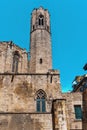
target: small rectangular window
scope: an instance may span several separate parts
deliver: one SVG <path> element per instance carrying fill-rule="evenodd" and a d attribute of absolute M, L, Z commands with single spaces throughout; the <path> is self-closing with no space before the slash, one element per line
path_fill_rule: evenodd
<path fill-rule="evenodd" d="M 42 62 L 42 58 L 40 58 L 40 64 L 42 64 L 43 60 Z"/>
<path fill-rule="evenodd" d="M 35 25 L 33 25 L 33 31 L 35 29 Z"/>
<path fill-rule="evenodd" d="M 50 78 L 50 83 L 52 83 L 52 74 Z"/>
<path fill-rule="evenodd" d="M 75 114 L 75 118 L 78 119 L 82 119 L 82 114 L 81 105 L 74 105 Z"/>

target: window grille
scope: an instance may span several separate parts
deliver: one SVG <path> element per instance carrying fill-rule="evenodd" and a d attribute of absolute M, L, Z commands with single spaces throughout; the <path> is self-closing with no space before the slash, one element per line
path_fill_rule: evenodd
<path fill-rule="evenodd" d="M 44 91 L 43 90 L 39 90 L 37 93 L 36 102 L 36 106 L 37 112 L 46 112 L 46 95 Z"/>

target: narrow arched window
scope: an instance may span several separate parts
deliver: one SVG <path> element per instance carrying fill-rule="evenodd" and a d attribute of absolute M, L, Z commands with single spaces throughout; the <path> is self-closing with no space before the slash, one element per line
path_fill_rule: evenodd
<path fill-rule="evenodd" d="M 13 63 L 12 68 L 12 72 L 18 72 L 18 68 L 19 60 L 19 55 L 17 51 L 16 51 L 13 56 Z"/>
<path fill-rule="evenodd" d="M 42 25 L 43 27 L 44 23 L 44 17 L 41 13 L 39 16 L 39 25 Z"/>
<path fill-rule="evenodd" d="M 46 112 L 46 95 L 44 91 L 43 90 L 39 90 L 37 93 L 36 98 L 36 106 L 37 112 Z"/>

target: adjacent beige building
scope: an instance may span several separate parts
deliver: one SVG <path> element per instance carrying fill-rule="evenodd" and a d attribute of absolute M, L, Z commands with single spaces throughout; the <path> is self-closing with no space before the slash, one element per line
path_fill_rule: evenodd
<path fill-rule="evenodd" d="M 62 93 L 61 89 L 60 78 L 60 74 L 58 70 L 54 70 L 52 67 L 51 41 L 50 16 L 48 10 L 45 9 L 41 7 L 32 11 L 31 20 L 30 43 L 30 53 L 28 53 L 26 50 L 21 48 L 15 44 L 11 41 L 7 42 L 0 42 L 0 130 L 82 130 L 82 111 L 83 107 L 82 102 L 82 93 L 80 92 L 76 92 Z M 30 54 L 30 59 L 28 59 L 28 54 Z"/>

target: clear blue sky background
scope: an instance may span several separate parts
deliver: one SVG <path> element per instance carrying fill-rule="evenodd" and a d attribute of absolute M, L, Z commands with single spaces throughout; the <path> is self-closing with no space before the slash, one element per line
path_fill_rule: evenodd
<path fill-rule="evenodd" d="M 52 42 L 52 50 L 53 64 L 53 68 L 56 69 L 60 70 L 60 74 L 61 80 L 62 90 L 65 91 L 72 90 L 72 82 L 76 75 L 82 75 L 86 73 L 82 68 L 87 61 L 87 0 L 0 0 L 0 41 L 7 41 L 11 40 L 16 44 L 23 48 L 29 49 L 30 39 L 30 19 L 33 8 L 37 8 L 41 6 L 42 6 L 47 9 L 48 9 L 51 15 L 51 22 Z"/>

